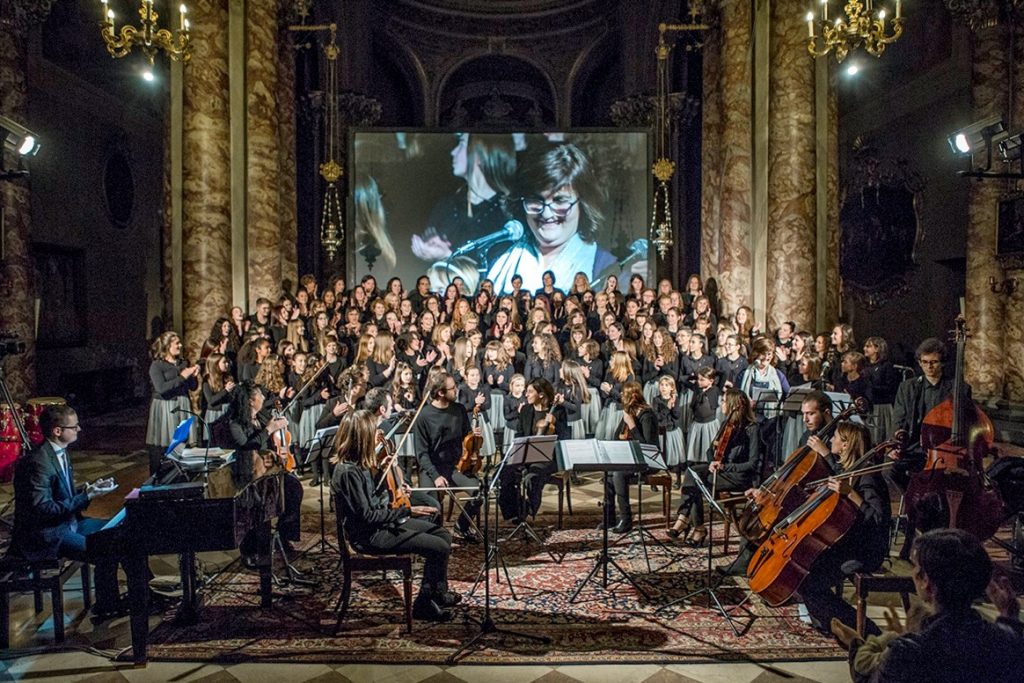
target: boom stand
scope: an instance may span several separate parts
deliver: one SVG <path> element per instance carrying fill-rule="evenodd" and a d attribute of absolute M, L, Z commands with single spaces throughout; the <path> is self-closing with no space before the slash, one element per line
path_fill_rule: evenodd
<path fill-rule="evenodd" d="M 710 610 L 712 602 L 737 636 L 741 634 L 737 627 L 732 617 L 722 604 L 715 590 L 712 575 L 713 521 L 715 511 L 725 520 L 725 512 L 717 502 L 712 494 L 693 470 L 688 468 L 690 475 L 711 509 L 708 524 L 708 545 L 705 585 L 701 588 L 691 592 L 678 599 L 668 603 L 657 609 L 657 613 L 681 603 L 690 601 L 699 595 L 706 594 L 708 607 Z"/>
<path fill-rule="evenodd" d="M 595 579 L 599 570 L 602 571 L 601 585 L 606 591 L 609 585 L 608 576 L 609 565 L 613 566 L 636 590 L 646 598 L 650 600 L 650 595 L 639 586 L 629 574 L 610 556 L 608 538 L 609 528 L 612 523 L 611 502 L 608 498 L 610 489 L 608 476 L 609 470 L 602 470 L 604 488 L 606 497 L 603 507 L 604 524 L 602 526 L 602 548 L 592 568 L 576 588 L 570 599 L 570 603 L 574 603 L 582 590 L 590 581 Z"/>
<path fill-rule="evenodd" d="M 323 446 L 331 442 L 338 429 L 337 425 L 318 430 L 308 441 L 307 455 L 303 465 L 309 465 L 315 458 L 327 457 L 327 449 Z M 340 554 L 340 550 L 326 539 L 324 493 L 323 476 L 320 477 L 319 493 L 320 536 L 321 536 L 319 552 L 326 553 L 328 548 Z"/>
<path fill-rule="evenodd" d="M 445 660 L 448 665 L 456 663 L 459 657 L 482 641 L 485 637 L 493 634 L 516 637 L 546 644 L 551 642 L 550 637 L 522 633 L 498 627 L 493 620 L 491 613 L 490 582 L 490 573 L 485 559 L 485 564 L 483 573 L 485 590 L 484 615 L 479 621 L 479 632 L 465 642 Z M 490 500 L 495 478 L 488 485 L 486 473 L 481 480 L 481 493 L 484 498 L 484 550 L 485 558 L 490 558 L 490 527 L 489 522 Z M 494 541 L 497 546 L 497 516 L 495 514 Z"/>
<path fill-rule="evenodd" d="M 554 459 L 554 447 L 557 440 L 555 436 L 534 436 L 530 437 L 516 437 L 502 465 L 507 465 L 524 469 L 533 464 L 550 464 Z M 527 511 L 525 507 L 528 501 L 525 477 L 520 478 L 520 499 L 521 521 L 504 540 L 508 542 L 514 539 L 519 532 L 523 532 L 526 537 L 544 546 L 544 541 L 529 523 Z M 559 560 L 545 545 L 544 549 L 553 561 L 560 564 Z"/>

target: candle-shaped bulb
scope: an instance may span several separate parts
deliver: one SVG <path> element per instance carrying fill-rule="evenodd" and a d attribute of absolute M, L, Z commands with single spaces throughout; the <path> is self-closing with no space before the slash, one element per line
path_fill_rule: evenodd
<path fill-rule="evenodd" d="M 822 21 L 828 21 L 828 0 L 821 0 L 821 5 Z"/>
<path fill-rule="evenodd" d="M 814 30 L 814 13 L 809 11 L 806 16 L 806 21 L 808 25 L 808 32 L 809 38 L 813 39 L 815 37 Z"/>
<path fill-rule="evenodd" d="M 187 14 L 187 7 L 183 4 L 181 4 L 179 10 L 182 15 Z"/>
<path fill-rule="evenodd" d="M 881 9 L 878 14 L 879 21 L 880 20 L 884 22 L 884 21 L 886 17 L 886 13 L 885 9 Z"/>
<path fill-rule="evenodd" d="M 114 13 L 113 10 L 108 9 L 107 12 L 107 16 L 109 20 L 113 21 L 114 17 Z"/>
<path fill-rule="evenodd" d="M 902 0 L 896 0 L 895 13 L 895 18 L 900 20 L 901 16 L 901 10 Z"/>

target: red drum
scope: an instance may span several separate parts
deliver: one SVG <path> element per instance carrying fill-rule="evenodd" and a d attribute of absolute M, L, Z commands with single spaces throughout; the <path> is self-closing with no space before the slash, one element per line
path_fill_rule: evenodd
<path fill-rule="evenodd" d="M 15 412 L 19 410 L 17 404 L 13 409 L 7 404 L 0 404 L 0 481 L 5 483 L 13 480 L 15 465 L 22 452 L 21 436 L 14 418 Z"/>
<path fill-rule="evenodd" d="M 27 434 L 33 447 L 37 447 L 41 445 L 45 439 L 40 423 L 40 418 L 46 407 L 53 405 L 66 405 L 65 399 L 58 397 L 38 397 L 27 400 L 27 409 L 23 413 L 23 417 Z"/>

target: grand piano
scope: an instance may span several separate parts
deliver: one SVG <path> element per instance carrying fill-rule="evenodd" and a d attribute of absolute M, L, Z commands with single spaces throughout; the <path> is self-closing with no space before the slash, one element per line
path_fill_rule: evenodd
<path fill-rule="evenodd" d="M 248 534 L 254 533 L 260 579 L 260 606 L 266 608 L 271 607 L 271 521 L 283 512 L 283 471 L 250 465 L 243 467 L 237 460 L 208 474 L 208 482 L 190 482 L 157 486 L 144 486 L 133 491 L 126 497 L 124 507 L 109 528 L 89 537 L 90 552 L 119 555 L 123 558 L 128 582 L 132 647 L 132 660 L 137 664 L 145 664 L 147 660 L 149 602 L 148 559 L 150 555 L 179 554 L 183 596 L 177 618 L 191 623 L 199 618 L 199 592 L 196 585 L 195 554 L 199 552 L 237 548 Z"/>

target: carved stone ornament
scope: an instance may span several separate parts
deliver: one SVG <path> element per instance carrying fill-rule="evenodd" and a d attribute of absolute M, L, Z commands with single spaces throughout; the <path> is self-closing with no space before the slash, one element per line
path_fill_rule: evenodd
<path fill-rule="evenodd" d="M 44 22 L 48 16 L 55 0 L 0 0 L 0 24 L 12 26 L 15 30 L 24 31 L 37 24 Z"/>
<path fill-rule="evenodd" d="M 615 101 L 610 105 L 610 116 L 615 126 L 623 128 L 653 128 L 655 121 L 655 96 L 651 94 L 634 94 Z M 694 121 L 700 105 L 699 99 L 680 93 L 670 93 L 669 98 L 669 118 L 677 125 L 684 128 Z"/>
<path fill-rule="evenodd" d="M 1020 24 L 1024 18 L 1024 0 L 944 0 L 947 8 L 953 16 L 966 22 L 970 28 L 974 31 L 1006 22 Z"/>

